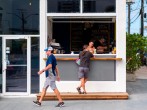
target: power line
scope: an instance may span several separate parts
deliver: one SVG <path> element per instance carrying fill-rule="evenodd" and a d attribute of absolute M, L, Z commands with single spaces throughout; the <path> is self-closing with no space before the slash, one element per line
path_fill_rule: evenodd
<path fill-rule="evenodd" d="M 131 21 L 134 18 L 136 19 L 131 22 L 131 24 L 134 23 L 138 18 L 140 16 L 141 13 L 141 9 L 140 8 L 137 8 L 139 6 L 140 0 L 139 1 L 137 6 L 136 9 L 132 10 L 133 11 L 140 9 L 140 11 L 131 18 Z M 147 8 L 147 6 L 144 6 L 144 8 Z M 139 14 L 139 15 L 138 14 Z M 138 15 L 138 16 L 137 15 Z M 137 16 L 137 17 L 136 16 Z M 136 17 L 136 18 L 135 18 Z"/>
<path fill-rule="evenodd" d="M 135 20 L 130 23 L 131 24 L 135 22 L 139 17 L 141 13 L 140 13 Z"/>
<path fill-rule="evenodd" d="M 137 6 L 135 7 L 137 8 L 133 10 L 136 10 L 137 9 L 141 0 L 139 0 Z M 132 9 L 131 12 L 133 11 Z"/>
<path fill-rule="evenodd" d="M 131 10 L 131 12 L 135 11 L 140 9 L 141 8 L 136 8 L 138 9 Z M 147 8 L 147 6 L 144 6 L 144 8 Z"/>
<path fill-rule="evenodd" d="M 139 13 L 140 15 L 140 11 L 132 17 L 131 20 L 137 16 Z"/>

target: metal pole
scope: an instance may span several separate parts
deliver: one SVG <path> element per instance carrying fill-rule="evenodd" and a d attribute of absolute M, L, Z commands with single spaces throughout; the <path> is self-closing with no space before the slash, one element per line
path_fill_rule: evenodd
<path fill-rule="evenodd" d="M 131 4 L 129 2 L 128 4 L 128 33 L 130 36 L 130 8 Z"/>
<path fill-rule="evenodd" d="M 144 35 L 144 0 L 141 0 L 141 33 L 140 33 L 143 37 Z"/>

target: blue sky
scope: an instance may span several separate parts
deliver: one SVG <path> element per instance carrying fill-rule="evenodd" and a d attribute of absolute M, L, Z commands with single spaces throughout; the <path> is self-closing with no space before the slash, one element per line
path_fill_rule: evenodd
<path fill-rule="evenodd" d="M 134 0 L 135 2 L 135 3 L 131 5 L 131 13 L 130 17 L 131 21 L 130 20 L 131 24 L 130 31 L 131 34 L 136 33 L 140 33 L 140 16 L 139 16 L 141 5 L 141 0 Z M 128 21 L 128 7 L 126 4 L 126 23 L 127 21 L 126 26 L 126 31 L 128 31 L 128 23 L 127 25 Z M 144 13 L 147 13 L 147 0 L 144 0 Z M 147 21 L 147 18 L 144 18 L 144 19 L 145 22 L 144 23 L 144 26 L 147 26 Z M 145 30 L 144 31 L 144 36 L 147 36 L 147 29 Z"/>

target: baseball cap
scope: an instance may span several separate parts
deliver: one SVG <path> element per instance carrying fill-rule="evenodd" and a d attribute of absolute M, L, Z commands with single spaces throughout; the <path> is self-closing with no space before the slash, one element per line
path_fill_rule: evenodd
<path fill-rule="evenodd" d="M 45 48 L 44 51 L 53 50 L 53 49 L 50 45 L 50 47 Z"/>

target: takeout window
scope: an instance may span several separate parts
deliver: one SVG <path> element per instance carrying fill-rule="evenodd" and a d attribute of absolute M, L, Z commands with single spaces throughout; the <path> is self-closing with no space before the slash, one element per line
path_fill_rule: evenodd
<path fill-rule="evenodd" d="M 108 53 L 112 51 L 112 49 L 115 45 L 115 20 L 111 18 L 91 19 L 63 19 L 55 18 L 53 19 L 52 20 L 52 34 L 47 36 L 49 36 L 49 38 L 55 39 L 55 40 L 58 44 L 59 42 L 62 49 L 63 51 L 64 49 L 65 54 L 70 54 L 71 52 L 78 53 L 82 50 L 83 45 L 87 44 L 91 41 L 95 41 L 99 39 L 100 38 L 104 38 L 105 40 L 105 44 L 108 48 L 105 53 Z M 49 25 L 48 27 L 50 27 Z"/>

